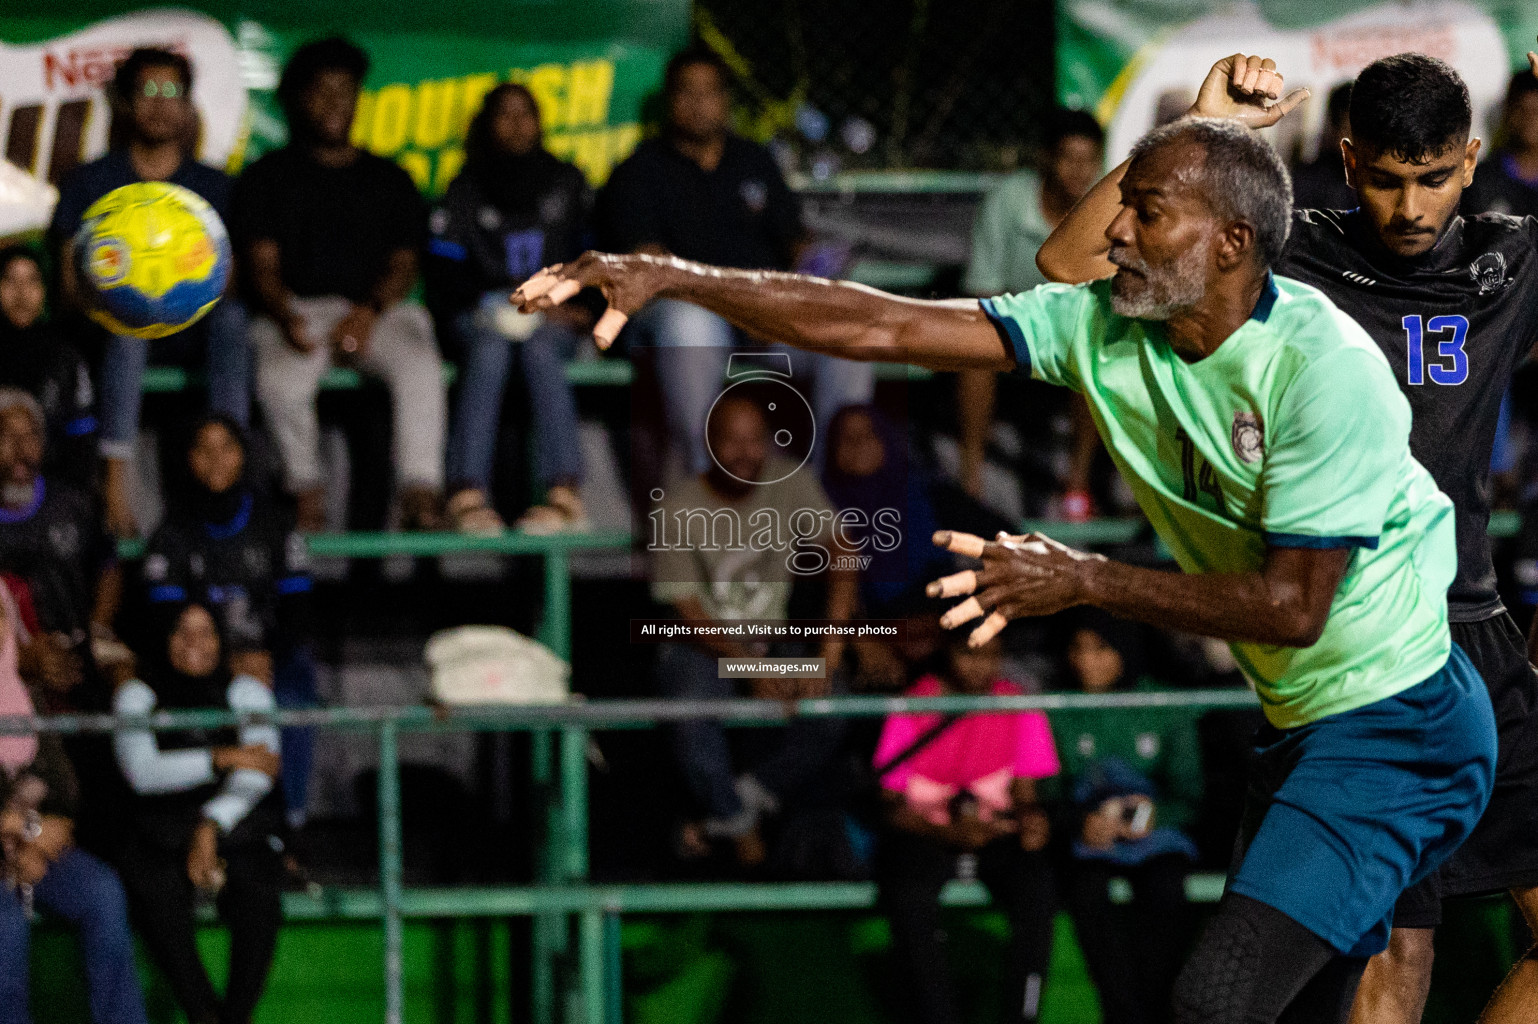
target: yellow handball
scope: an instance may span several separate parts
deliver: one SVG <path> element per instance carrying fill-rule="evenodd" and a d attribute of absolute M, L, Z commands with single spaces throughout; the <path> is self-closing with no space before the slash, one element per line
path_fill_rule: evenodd
<path fill-rule="evenodd" d="M 184 187 L 164 182 L 141 182 L 119 187 L 97 200 L 86 211 L 74 241 L 74 257 L 89 316 L 112 333 L 153 339 L 173 334 L 193 324 L 213 307 L 225 290 L 232 269 L 231 245 L 224 224 L 206 200 Z"/>

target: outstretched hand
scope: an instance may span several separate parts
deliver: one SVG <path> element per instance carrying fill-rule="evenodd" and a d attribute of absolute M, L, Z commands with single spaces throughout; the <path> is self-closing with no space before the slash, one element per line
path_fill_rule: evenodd
<path fill-rule="evenodd" d="M 1196 116 L 1236 120 L 1252 128 L 1261 128 L 1274 125 L 1311 95 L 1308 89 L 1298 89 L 1283 96 L 1283 75 L 1277 70 L 1274 59 L 1236 54 L 1218 61 L 1210 70 L 1189 113 Z"/>
<path fill-rule="evenodd" d="M 588 251 L 572 262 L 544 268 L 523 283 L 510 297 L 511 303 L 524 313 L 540 312 L 559 306 L 587 287 L 597 287 L 609 305 L 592 329 L 598 348 L 607 350 L 630 317 L 660 291 L 662 273 L 672 262 L 671 258 L 642 255 L 615 255 Z"/>
<path fill-rule="evenodd" d="M 932 537 L 936 546 L 983 561 L 982 569 L 963 571 L 930 583 L 926 591 L 929 597 L 968 597 L 941 616 L 940 625 L 949 630 L 986 614 L 984 621 L 968 636 L 969 647 L 980 647 L 992 640 L 1011 619 L 1051 614 L 1084 602 L 1087 573 L 1105 557 L 1075 550 L 1037 532 L 1019 537 L 1000 533 L 992 543 L 967 533 L 939 531 Z"/>
<path fill-rule="evenodd" d="M 1527 56 L 1533 75 L 1538 79 L 1538 52 L 1528 51 Z"/>

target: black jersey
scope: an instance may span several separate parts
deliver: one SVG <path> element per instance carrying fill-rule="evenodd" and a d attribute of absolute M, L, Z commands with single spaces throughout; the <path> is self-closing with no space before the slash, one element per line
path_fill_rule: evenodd
<path fill-rule="evenodd" d="M 171 514 L 150 539 L 141 571 L 150 603 L 194 601 L 205 605 L 219 617 L 224 635 L 233 651 L 273 650 L 301 639 L 294 634 L 302 628 L 311 581 L 305 544 L 274 506 L 248 491 L 244 493 L 230 521 L 210 524 L 187 514 Z"/>
<path fill-rule="evenodd" d="M 1384 353 L 1412 407 L 1411 451 L 1454 503 L 1459 569 L 1448 595 L 1452 621 L 1479 621 L 1501 613 L 1488 535 L 1490 491 L 1489 467 L 1501 402 L 1515 366 L 1538 340 L 1538 219 L 1489 214 L 1455 219 L 1431 252 L 1416 260 L 1400 260 L 1384 253 L 1360 211 L 1296 211 L 1291 239 L 1277 272 L 1319 288 L 1373 337 Z"/>
<path fill-rule="evenodd" d="M 0 509 L 0 571 L 13 574 L 26 584 L 43 630 L 65 634 L 73 645 L 87 640 L 99 574 L 116 557 L 113 545 L 103 529 L 98 508 L 89 495 L 57 479 L 39 477 L 33 501 L 26 507 L 14 510 Z"/>

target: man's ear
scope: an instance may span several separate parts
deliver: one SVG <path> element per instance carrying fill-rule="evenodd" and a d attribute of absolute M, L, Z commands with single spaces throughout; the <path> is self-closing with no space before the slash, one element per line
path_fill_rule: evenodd
<path fill-rule="evenodd" d="M 1464 159 L 1462 187 L 1468 188 L 1472 183 L 1482 142 L 1478 137 L 1469 140 L 1466 147 Z"/>
<path fill-rule="evenodd" d="M 1217 246 L 1217 264 L 1220 271 L 1228 272 L 1245 263 L 1253 253 L 1256 243 L 1256 232 L 1254 226 L 1243 220 L 1230 222 L 1218 235 Z"/>
<path fill-rule="evenodd" d="M 1345 172 L 1346 182 L 1353 189 L 1359 188 L 1357 177 L 1357 152 L 1355 146 L 1349 138 L 1342 137 L 1340 145 Z"/>

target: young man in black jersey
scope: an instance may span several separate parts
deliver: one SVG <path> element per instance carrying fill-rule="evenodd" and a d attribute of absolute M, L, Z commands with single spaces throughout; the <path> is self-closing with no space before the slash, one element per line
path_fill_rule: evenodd
<path fill-rule="evenodd" d="M 1467 88 L 1451 66 L 1422 54 L 1401 54 L 1369 64 L 1354 84 L 1350 108 L 1351 138 L 1342 141 L 1345 172 L 1361 203 L 1351 211 L 1299 210 L 1278 272 L 1317 287 L 1363 326 L 1381 347 L 1413 408 L 1411 450 L 1455 504 L 1459 569 L 1448 596 L 1453 638 L 1468 654 L 1488 684 L 1498 720 L 1500 749 L 1495 793 L 1476 831 L 1440 872 L 1405 893 L 1397 906 L 1391 948 L 1373 959 L 1360 984 L 1352 1024 L 1411 1024 L 1420 1020 L 1429 986 L 1434 928 L 1440 923 L 1442 898 L 1508 891 L 1538 932 L 1538 718 L 1527 713 L 1538 704 L 1538 683 L 1521 634 L 1498 598 L 1488 538 L 1490 457 L 1502 394 L 1516 364 L 1538 343 L 1538 219 L 1499 215 L 1457 216 L 1461 192 L 1472 180 L 1481 140 L 1470 137 L 1472 114 Z M 1061 224 L 1037 255 L 1048 279 L 1078 282 L 1112 275 L 1105 232 L 1121 207 L 1120 183 L 1125 164 L 1103 179 Z M 1282 98 L 1282 77 L 1271 60 L 1236 55 L 1213 66 L 1191 113 L 1272 124 L 1295 105 L 1296 95 Z M 1538 1021 L 1538 950 L 1537 946 L 1521 959 L 1485 1010 L 1483 1024 Z M 1538 55 L 1528 55 L 1537 76 Z"/>

